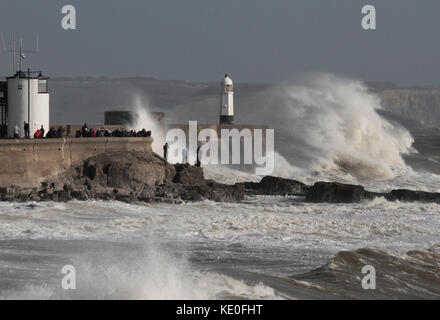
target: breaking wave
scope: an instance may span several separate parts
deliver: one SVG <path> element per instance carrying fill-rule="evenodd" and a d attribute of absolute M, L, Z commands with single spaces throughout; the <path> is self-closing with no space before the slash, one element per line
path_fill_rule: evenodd
<path fill-rule="evenodd" d="M 184 256 L 177 256 L 168 252 L 167 248 L 151 244 L 145 248 L 135 249 L 129 256 L 129 260 L 125 254 L 134 248 L 126 248 L 124 254 L 119 251 L 125 247 L 118 243 L 88 242 L 81 245 L 87 244 L 92 251 L 88 254 L 72 257 L 70 262 L 58 262 L 59 269 L 65 263 L 73 264 L 77 276 L 76 290 L 70 291 L 63 290 L 57 281 L 59 277 L 53 276 L 57 272 L 52 272 L 52 277 L 23 282 L 34 282 L 34 284 L 19 285 L 15 290 L 0 290 L 0 299 L 17 300 L 88 299 L 159 300 L 196 300 L 233 299 L 283 299 L 275 293 L 273 289 L 259 282 L 248 284 L 240 279 L 235 279 L 223 274 L 213 271 L 205 271 L 194 268 Z M 64 249 L 71 250 L 72 244 L 64 244 L 54 241 L 47 249 L 64 245 Z M 46 260 L 35 259 L 35 263 L 45 264 Z M 46 246 L 43 241 L 38 246 Z M 21 243 L 26 247 L 28 242 Z M 38 285 L 38 281 L 45 284 Z"/>
<path fill-rule="evenodd" d="M 327 298 L 367 298 L 366 294 L 387 298 L 438 297 L 438 275 L 439 251 L 437 246 L 428 252 L 404 253 L 409 250 L 432 246 L 438 243 L 439 205 L 431 203 L 399 203 L 378 199 L 362 204 L 305 204 L 292 198 L 272 197 L 253 197 L 240 204 L 220 204 L 209 201 L 196 203 L 139 205 L 99 201 L 59 203 L 1 203 L 0 208 L 0 260 L 8 261 L 0 266 L 0 299 L 234 299 Z M 394 279 L 377 277 L 378 290 L 374 292 L 363 290 L 360 284 L 360 263 L 370 264 Z M 77 290 L 62 290 L 60 283 L 60 270 L 67 264 L 74 266 L 77 272 Z M 384 248 L 370 253 L 351 251 L 364 247 Z M 326 266 L 311 274 L 305 273 L 323 264 L 336 255 Z M 337 254 L 343 250 L 350 252 Z"/>
<path fill-rule="evenodd" d="M 149 102 L 147 96 L 135 95 L 132 99 L 133 112 L 137 115 L 132 123 L 127 124 L 127 130 L 133 130 L 140 131 L 143 129 L 145 129 L 152 132 L 153 142 L 152 147 L 153 151 L 157 154 L 162 154 L 162 147 L 165 142 L 165 136 L 162 127 L 158 123 L 152 116 L 150 112 Z"/>
<path fill-rule="evenodd" d="M 328 171 L 339 172 L 351 175 L 359 179 L 385 179 L 393 177 L 393 167 L 406 167 L 402 155 L 410 152 L 414 140 L 409 132 L 404 128 L 391 123 L 379 116 L 376 110 L 381 108 L 379 98 L 370 92 L 362 82 L 343 78 L 328 74 L 315 74 L 307 77 L 302 84 L 287 85 L 283 88 L 284 94 L 284 104 L 283 109 L 284 127 L 291 143 L 292 153 L 300 155 L 297 159 L 290 159 L 312 171 Z"/>
<path fill-rule="evenodd" d="M 341 251 L 336 255 L 324 266 L 306 274 L 291 277 L 294 285 L 308 288 L 307 297 L 321 298 L 366 299 L 438 299 L 440 295 L 440 250 L 440 246 L 436 245 L 427 250 L 413 250 L 403 254 L 398 254 L 377 248 L 365 248 L 354 251 Z M 365 275 L 360 272 L 365 265 L 374 267 L 376 271 L 375 276 L 375 290 L 364 290 L 361 284 L 361 280 Z"/>

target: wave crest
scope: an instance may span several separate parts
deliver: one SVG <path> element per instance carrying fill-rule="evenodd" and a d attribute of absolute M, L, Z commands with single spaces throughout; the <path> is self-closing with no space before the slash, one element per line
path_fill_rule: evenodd
<path fill-rule="evenodd" d="M 376 110 L 380 109 L 380 99 L 372 93 L 359 81 L 346 79 L 329 74 L 315 74 L 309 75 L 302 85 L 285 85 L 284 90 L 284 128 L 291 128 L 285 132 L 292 144 L 293 153 L 300 155 L 296 161 L 311 170 L 320 171 L 342 171 L 360 179 L 385 179 L 393 177 L 393 167 L 405 167 L 402 155 L 410 152 L 414 139 L 407 130 L 380 117 Z"/>

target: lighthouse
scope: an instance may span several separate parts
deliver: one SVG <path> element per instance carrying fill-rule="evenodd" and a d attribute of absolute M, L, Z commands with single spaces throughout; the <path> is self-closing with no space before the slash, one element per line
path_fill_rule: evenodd
<path fill-rule="evenodd" d="M 17 126 L 20 138 L 25 137 L 24 122 L 29 125 L 30 138 L 34 133 L 43 126 L 47 133 L 49 128 L 50 98 L 48 87 L 48 77 L 43 76 L 42 71 L 31 71 L 28 67 L 27 71 L 23 71 L 23 61 L 25 58 L 25 53 L 33 53 L 38 52 L 38 38 L 37 41 L 36 50 L 24 50 L 21 38 L 19 48 L 16 47 L 15 35 L 14 33 L 12 47 L 11 51 L 6 49 L 3 37 L 2 38 L 4 52 L 9 52 L 13 54 L 13 68 L 14 74 L 6 79 L 6 81 L 0 81 L 0 137 L 14 137 Z M 18 71 L 16 65 L 18 61 Z"/>
<path fill-rule="evenodd" d="M 24 131 L 23 126 L 24 122 L 29 123 L 30 135 L 43 126 L 47 133 L 49 126 L 49 106 L 48 77 L 44 77 L 40 71 L 36 72 L 29 71 L 25 72 L 18 71 L 15 75 L 7 78 L 7 95 L 8 99 L 7 106 L 7 133 L 8 137 L 14 136 L 14 128 L 16 124 L 20 131 L 20 137 L 24 137 Z"/>
<path fill-rule="evenodd" d="M 234 95 L 233 86 L 233 82 L 231 78 L 226 74 L 224 78 L 221 83 L 221 93 L 220 102 L 221 106 L 220 115 L 220 124 L 226 124 L 233 125 L 234 107 L 233 97 Z"/>

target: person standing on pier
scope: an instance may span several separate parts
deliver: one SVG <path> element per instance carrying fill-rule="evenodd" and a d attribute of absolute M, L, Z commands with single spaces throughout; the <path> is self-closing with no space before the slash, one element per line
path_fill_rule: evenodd
<path fill-rule="evenodd" d="M 168 162 L 168 151 L 169 147 L 168 143 L 165 143 L 164 147 L 163 145 L 164 157 L 165 161 Z"/>
<path fill-rule="evenodd" d="M 24 122 L 24 128 L 25 138 L 28 139 L 30 138 L 30 128 L 29 124 L 25 121 Z"/>

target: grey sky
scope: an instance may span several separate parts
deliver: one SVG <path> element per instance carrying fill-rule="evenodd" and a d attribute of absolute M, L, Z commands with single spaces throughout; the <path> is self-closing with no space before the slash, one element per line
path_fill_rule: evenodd
<path fill-rule="evenodd" d="M 224 0 L 220 1 L 200 0 L 36 0 L 0 0 L 0 31 L 9 41 L 13 31 L 24 38 L 26 47 L 32 47 L 36 35 L 40 35 L 40 54 L 28 56 L 27 62 L 34 68 L 41 68 L 50 76 L 150 76 L 162 79 L 179 79 L 193 81 L 217 81 L 226 72 L 231 73 L 237 82 L 278 82 L 308 71 L 327 71 L 367 80 L 393 81 L 402 84 L 425 84 L 440 85 L 439 58 L 440 0 L 366 0 Z M 377 10 L 377 31 L 367 31 L 361 29 L 361 7 L 366 4 L 374 4 Z M 72 3 L 77 9 L 77 31 L 66 31 L 61 28 L 61 6 Z M 12 57 L 1 53 L 0 58 L 0 75 L 10 75 Z"/>

